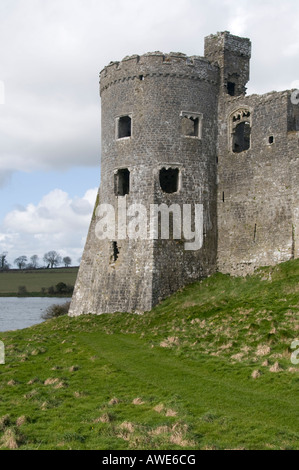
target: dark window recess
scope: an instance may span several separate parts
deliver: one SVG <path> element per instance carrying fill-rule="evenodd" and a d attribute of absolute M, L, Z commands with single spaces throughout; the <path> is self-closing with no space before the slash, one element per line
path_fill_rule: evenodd
<path fill-rule="evenodd" d="M 144 80 L 144 76 L 143 75 L 139 75 L 139 80 L 142 81 Z"/>
<path fill-rule="evenodd" d="M 189 118 L 185 116 L 182 120 L 182 134 L 186 136 L 198 137 L 199 135 L 199 120 L 200 119 L 191 117 Z"/>
<path fill-rule="evenodd" d="M 223 191 L 222 196 L 222 201 L 225 202 L 225 194 Z"/>
<path fill-rule="evenodd" d="M 235 83 L 233 82 L 228 81 L 227 84 L 227 91 L 230 96 L 235 96 Z"/>
<path fill-rule="evenodd" d="M 121 169 L 117 171 L 117 172 L 114 176 L 114 180 L 115 194 L 117 196 L 124 196 L 129 193 L 130 189 L 130 171 L 127 169 Z"/>
<path fill-rule="evenodd" d="M 255 223 L 254 232 L 254 237 L 253 241 L 256 242 L 257 229 L 257 225 Z"/>
<path fill-rule="evenodd" d="M 275 137 L 271 136 L 269 138 L 269 144 L 273 144 L 274 142 L 274 138 Z"/>
<path fill-rule="evenodd" d="M 112 258 L 111 258 L 113 262 L 116 262 L 118 258 L 119 252 L 118 246 L 116 241 L 113 241 L 112 244 Z"/>
<path fill-rule="evenodd" d="M 179 179 L 179 169 L 177 168 L 174 169 L 170 168 L 171 169 L 162 168 L 160 171 L 159 179 L 160 181 L 160 185 L 163 192 L 168 193 L 174 193 L 178 191 Z"/>
<path fill-rule="evenodd" d="M 118 123 L 118 138 L 132 137 L 131 136 L 131 117 L 129 116 L 123 116 L 119 118 Z"/>
<path fill-rule="evenodd" d="M 234 153 L 239 153 L 248 150 L 250 147 L 250 140 L 251 130 L 250 123 L 248 122 L 242 122 L 236 126 L 234 130 L 233 137 L 233 142 L 232 149 Z"/>

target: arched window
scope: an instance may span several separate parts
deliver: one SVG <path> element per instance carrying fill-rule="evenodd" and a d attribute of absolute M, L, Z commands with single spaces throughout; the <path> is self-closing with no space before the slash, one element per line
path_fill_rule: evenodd
<path fill-rule="evenodd" d="M 251 144 L 251 115 L 249 109 L 241 109 L 233 113 L 230 124 L 231 130 L 231 151 L 234 153 L 240 153 L 249 149 Z"/>

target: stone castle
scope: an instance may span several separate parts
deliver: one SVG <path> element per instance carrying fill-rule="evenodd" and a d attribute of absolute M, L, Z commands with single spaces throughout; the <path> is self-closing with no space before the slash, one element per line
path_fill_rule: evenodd
<path fill-rule="evenodd" d="M 250 40 L 223 32 L 206 37 L 204 57 L 196 56 L 188 57 L 184 54 L 155 52 L 127 57 L 120 62 L 112 62 L 100 73 L 100 90 L 102 105 L 102 131 L 101 184 L 77 280 L 69 314 L 73 316 L 90 313 L 139 312 L 150 310 L 154 305 L 186 284 L 218 272 L 244 276 L 260 266 L 271 265 L 298 257 L 299 251 L 298 223 L 299 219 L 298 200 L 299 160 L 298 156 L 299 122 L 299 105 L 292 101 L 292 91 L 288 91 L 246 96 L 251 52 Z M 125 204 L 140 203 L 147 207 L 153 204 L 203 204 L 203 246 L 197 251 L 185 251 L 183 240 L 171 239 L 142 240 L 117 237 L 100 241 L 95 235 L 98 205 L 104 203 L 112 205 L 117 213 L 119 201 Z"/>

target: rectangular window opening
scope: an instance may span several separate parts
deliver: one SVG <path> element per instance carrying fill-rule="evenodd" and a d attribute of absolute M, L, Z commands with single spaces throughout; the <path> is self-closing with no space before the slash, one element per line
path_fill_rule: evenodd
<path fill-rule="evenodd" d="M 130 116 L 123 116 L 118 119 L 118 127 L 117 138 L 119 139 L 127 137 L 131 137 L 131 121 L 132 121 Z"/>
<path fill-rule="evenodd" d="M 111 262 L 115 263 L 117 261 L 119 254 L 119 250 L 118 245 L 116 241 L 113 241 L 112 244 L 112 251 Z"/>
<path fill-rule="evenodd" d="M 235 96 L 235 83 L 233 82 L 228 81 L 227 84 L 227 91 L 230 96 Z"/>
<path fill-rule="evenodd" d="M 246 122 L 242 122 L 235 127 L 233 134 L 233 138 L 232 149 L 234 153 L 240 153 L 249 149 L 250 145 L 251 127 L 249 122 L 245 121 Z"/>
<path fill-rule="evenodd" d="M 179 187 L 179 169 L 177 168 L 171 168 L 167 169 L 165 168 L 161 168 L 159 176 L 160 186 L 163 192 L 168 193 L 174 193 L 178 191 Z"/>
<path fill-rule="evenodd" d="M 194 137 L 200 139 L 201 139 L 202 127 L 202 114 L 198 113 L 190 112 L 186 112 L 182 111 L 180 115 L 182 119 L 181 120 L 181 132 L 183 136 L 188 137 Z"/>
<path fill-rule="evenodd" d="M 186 136 L 197 137 L 199 136 L 199 120 L 200 119 L 191 117 L 192 118 L 184 117 L 183 116 L 182 123 L 182 134 Z"/>
<path fill-rule="evenodd" d="M 115 175 L 114 176 L 114 183 L 115 195 L 118 196 L 124 196 L 130 193 L 130 171 L 127 169 L 119 169 Z"/>

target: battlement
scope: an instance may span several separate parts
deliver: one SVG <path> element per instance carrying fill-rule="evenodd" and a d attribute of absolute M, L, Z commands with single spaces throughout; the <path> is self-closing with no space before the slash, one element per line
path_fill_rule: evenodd
<path fill-rule="evenodd" d="M 217 34 L 207 36 L 205 39 L 205 57 L 211 60 L 216 56 L 220 54 L 224 54 L 226 52 L 233 53 L 246 58 L 249 59 L 251 58 L 251 43 L 250 39 L 236 36 L 232 35 L 227 31 L 222 32 L 218 32 Z"/>
<path fill-rule="evenodd" d="M 178 52 L 171 52 L 166 54 L 159 51 L 138 55 L 127 56 L 120 62 L 116 61 L 112 62 L 100 72 L 100 77 L 101 93 L 105 89 L 114 84 L 128 80 L 143 80 L 148 77 L 161 76 L 169 76 L 181 78 L 197 79 L 207 81 L 216 85 L 218 78 L 218 67 L 212 64 L 205 57 L 197 56 L 191 56 Z"/>

